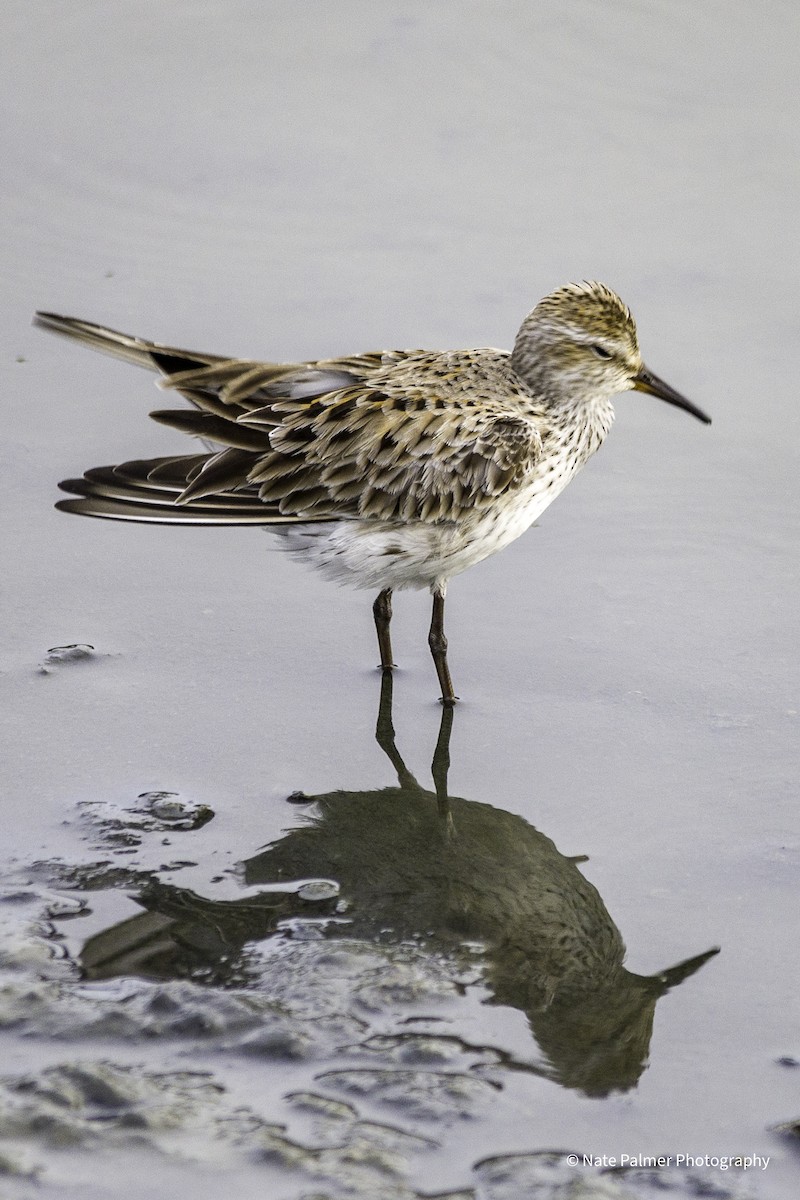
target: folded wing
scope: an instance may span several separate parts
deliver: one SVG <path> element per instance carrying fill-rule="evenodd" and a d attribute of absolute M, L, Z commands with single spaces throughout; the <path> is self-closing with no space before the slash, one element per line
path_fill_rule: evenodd
<path fill-rule="evenodd" d="M 195 353 L 145 341 L 87 322 L 49 314 L 37 314 L 38 323 L 95 348 L 161 373 L 160 386 L 179 392 L 193 407 L 157 410 L 150 415 L 157 421 L 203 440 L 210 453 L 168 457 L 94 469 L 59 486 L 76 496 L 57 505 L 63 510 L 112 519 L 189 524 L 264 524 L 355 518 L 386 520 L 445 521 L 492 504 L 503 492 L 524 486 L 541 450 L 540 418 L 520 391 L 519 403 L 498 404 L 497 371 L 503 376 L 499 394 L 514 397 L 515 381 L 504 352 L 486 350 L 438 354 L 420 351 L 392 351 L 298 364 L 263 363 Z"/>

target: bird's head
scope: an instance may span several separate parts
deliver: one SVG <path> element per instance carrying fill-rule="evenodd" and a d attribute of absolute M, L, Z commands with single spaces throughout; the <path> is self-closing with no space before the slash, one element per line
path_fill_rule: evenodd
<path fill-rule="evenodd" d="M 525 319 L 519 331 L 511 358 L 512 366 L 534 392 L 552 403 L 572 405 L 607 398 L 624 391 L 635 390 L 651 394 L 690 413 L 705 423 L 711 423 L 707 415 L 645 367 L 640 353 L 635 322 L 630 311 L 618 295 L 601 282 L 585 282 L 565 286 L 544 297 Z"/>

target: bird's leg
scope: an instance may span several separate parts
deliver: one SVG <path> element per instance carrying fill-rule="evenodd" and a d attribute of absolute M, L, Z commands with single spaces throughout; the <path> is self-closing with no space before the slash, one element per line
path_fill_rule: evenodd
<path fill-rule="evenodd" d="M 436 792 L 439 817 L 443 821 L 447 837 L 455 836 L 455 830 L 448 790 L 448 772 L 450 764 L 449 746 L 453 722 L 454 708 L 452 703 L 443 707 L 439 733 L 431 767 Z"/>
<path fill-rule="evenodd" d="M 457 699 L 455 695 L 447 661 L 447 641 L 444 631 L 444 613 L 445 587 L 442 583 L 433 588 L 433 611 L 428 640 L 442 691 L 442 703 L 449 706 L 454 704 Z"/>
<path fill-rule="evenodd" d="M 373 612 L 378 640 L 381 661 L 380 665 L 382 670 L 391 671 L 394 666 L 391 643 L 390 628 L 392 613 L 392 591 L 389 587 L 379 593 L 373 604 Z"/>
<path fill-rule="evenodd" d="M 395 733 L 392 716 L 393 678 L 390 670 L 384 670 L 382 674 L 380 701 L 375 734 L 377 743 L 390 760 L 396 771 L 401 789 L 418 791 L 422 790 L 418 782 L 406 766 L 395 744 Z"/>

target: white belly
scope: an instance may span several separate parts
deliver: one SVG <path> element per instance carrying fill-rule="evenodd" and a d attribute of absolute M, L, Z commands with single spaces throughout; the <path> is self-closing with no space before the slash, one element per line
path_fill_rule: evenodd
<path fill-rule="evenodd" d="M 569 482 L 579 465 L 565 469 L 563 463 L 555 460 L 529 486 L 509 498 L 501 496 L 495 505 L 478 514 L 467 512 L 459 522 L 388 522 L 352 519 L 335 522 L 281 527 L 272 531 L 279 534 L 286 549 L 295 552 L 327 578 L 352 587 L 370 589 L 425 589 L 444 585 L 448 579 L 507 546 L 526 531 Z"/>

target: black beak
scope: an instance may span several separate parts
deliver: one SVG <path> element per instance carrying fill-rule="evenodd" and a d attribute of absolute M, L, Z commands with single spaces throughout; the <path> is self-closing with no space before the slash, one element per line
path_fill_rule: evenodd
<path fill-rule="evenodd" d="M 686 411 L 704 423 L 711 424 L 711 418 L 661 379 L 644 367 L 632 380 L 632 389 L 650 394 Z"/>

